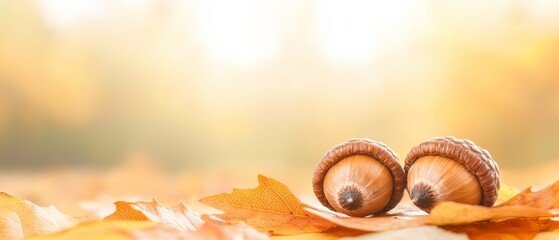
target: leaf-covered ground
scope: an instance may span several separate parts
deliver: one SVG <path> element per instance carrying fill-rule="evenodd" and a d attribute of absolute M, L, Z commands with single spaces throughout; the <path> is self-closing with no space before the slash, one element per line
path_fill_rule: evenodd
<path fill-rule="evenodd" d="M 449 202 L 439 203 L 428 216 L 405 199 L 399 206 L 387 213 L 378 216 L 362 218 L 350 217 L 329 211 L 304 195 L 293 192 L 288 184 L 276 179 L 255 173 L 250 177 L 259 182 L 251 187 L 229 188 L 236 180 L 206 189 L 194 189 L 196 185 L 220 184 L 220 182 L 187 182 L 195 180 L 198 176 L 169 178 L 167 173 L 146 161 L 133 160 L 129 165 L 104 174 L 75 171 L 56 171 L 21 177 L 18 187 L 27 181 L 28 188 L 6 188 L 14 191 L 0 193 L 0 239 L 204 239 L 388 239 L 559 239 L 559 181 L 537 191 L 530 189 L 519 191 L 511 187 L 503 180 L 497 204 L 493 207 L 474 206 Z M 48 207 L 39 206 L 55 194 L 57 202 Z M 205 196 L 194 196 L 188 192 L 202 192 Z M 3 175 L 4 180 L 14 181 L 13 177 Z M 131 192 L 139 192 L 145 195 L 132 195 Z M 285 182 L 297 182 L 292 179 Z M 214 189 L 223 189 L 217 193 Z M 228 176 L 221 176 L 221 181 Z"/>

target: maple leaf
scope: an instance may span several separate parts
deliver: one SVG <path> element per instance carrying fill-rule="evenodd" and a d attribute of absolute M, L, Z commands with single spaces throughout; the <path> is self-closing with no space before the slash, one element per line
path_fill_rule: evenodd
<path fill-rule="evenodd" d="M 535 208 L 548 210 L 551 209 L 559 209 L 559 180 L 553 184 L 542 190 L 535 192 L 533 192 L 530 187 L 526 189 L 519 194 L 502 203 L 496 207 L 507 206 L 527 206 Z"/>
<path fill-rule="evenodd" d="M 58 211 L 54 206 L 46 207 L 40 207 L 31 202 L 24 200 L 20 200 L 3 192 L 0 195 L 0 239 L 4 239 L 8 240 L 13 239 L 19 239 L 30 236 L 47 234 L 59 231 L 71 227 L 77 223 L 77 220 Z"/>
<path fill-rule="evenodd" d="M 324 231 L 335 226 L 334 224 L 326 220 L 309 215 L 304 209 L 307 205 L 303 203 L 283 184 L 273 179 L 260 175 L 258 176 L 259 186 L 253 189 L 233 189 L 233 193 L 223 193 L 202 198 L 200 201 L 205 204 L 225 212 L 217 216 L 229 223 L 236 223 L 243 221 L 261 231 L 268 232 L 281 235 Z"/>
<path fill-rule="evenodd" d="M 114 213 L 104 218 L 104 220 L 121 220 L 144 221 L 150 221 L 162 223 L 173 227 L 180 230 L 193 231 L 200 227 L 204 222 L 198 213 L 192 211 L 181 202 L 171 208 L 165 208 L 154 199 L 150 202 L 128 202 L 120 201 L 115 203 L 116 209 Z"/>

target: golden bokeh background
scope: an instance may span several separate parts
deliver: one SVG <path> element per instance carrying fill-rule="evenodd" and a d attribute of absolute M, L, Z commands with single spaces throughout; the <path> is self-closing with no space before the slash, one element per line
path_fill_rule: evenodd
<path fill-rule="evenodd" d="M 109 169 L 130 158 L 145 158 L 171 171 L 191 172 L 209 176 L 245 175 L 253 182 L 257 173 L 288 174 L 279 180 L 298 182 L 308 188 L 315 164 L 329 148 L 350 138 L 365 137 L 385 142 L 403 158 L 411 147 L 434 136 L 452 135 L 470 139 L 490 151 L 502 168 L 515 172 L 559 166 L 559 2 L 546 0 L 478 1 L 306 1 L 126 0 L 40 0 L 34 1 L 0 1 L 0 166 L 4 172 L 38 171 L 61 168 Z M 528 178 L 511 178 L 511 182 L 531 184 Z"/>

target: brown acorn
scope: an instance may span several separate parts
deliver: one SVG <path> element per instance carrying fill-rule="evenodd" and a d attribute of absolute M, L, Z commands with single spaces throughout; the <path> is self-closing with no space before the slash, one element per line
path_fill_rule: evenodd
<path fill-rule="evenodd" d="M 492 158 L 488 151 L 477 146 L 472 141 L 450 137 L 438 137 L 422 143 L 411 149 L 405 160 L 405 170 L 407 181 L 407 190 L 414 204 L 428 213 L 439 201 L 451 201 L 475 205 L 492 206 L 496 200 L 499 188 L 499 170 L 498 165 Z"/>
<path fill-rule="evenodd" d="M 313 186 L 314 192 L 320 202 L 329 209 L 349 215 L 361 217 L 389 210 L 396 206 L 402 198 L 405 187 L 405 174 L 399 163 L 399 159 L 389 147 L 382 143 L 367 139 L 352 139 L 344 143 L 336 146 L 326 154 L 318 164 L 313 177 Z"/>

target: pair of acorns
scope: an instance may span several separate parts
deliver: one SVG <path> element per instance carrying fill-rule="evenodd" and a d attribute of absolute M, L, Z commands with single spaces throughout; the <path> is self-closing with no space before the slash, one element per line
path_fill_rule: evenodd
<path fill-rule="evenodd" d="M 477 205 L 492 206 L 496 200 L 499 188 L 499 170 L 497 164 L 486 150 L 479 147 L 469 140 L 452 137 L 437 137 L 413 147 L 406 157 L 404 169 L 400 166 L 398 156 L 387 146 L 383 143 L 367 139 L 352 139 L 342 144 L 336 146 L 325 155 L 318 165 L 313 178 L 313 187 L 315 194 L 320 202 L 329 209 L 349 215 L 361 217 L 388 211 L 396 206 L 401 200 L 406 186 L 411 199 L 416 206 L 428 213 L 438 202 L 449 201 Z"/>

